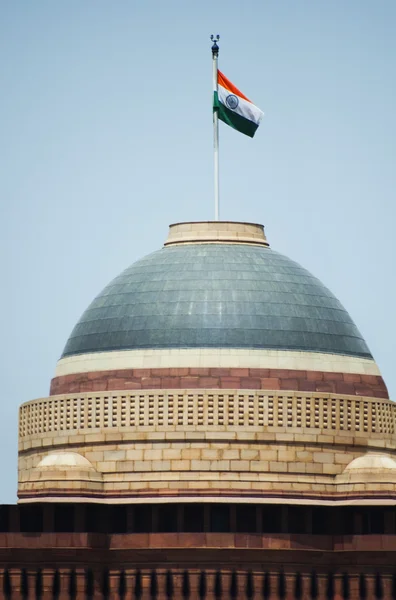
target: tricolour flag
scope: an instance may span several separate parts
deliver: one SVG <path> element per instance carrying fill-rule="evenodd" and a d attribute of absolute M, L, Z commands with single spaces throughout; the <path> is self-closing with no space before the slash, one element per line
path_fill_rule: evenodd
<path fill-rule="evenodd" d="M 218 117 L 224 122 L 235 129 L 251 137 L 253 137 L 260 123 L 262 117 L 264 113 L 256 106 L 218 70 L 218 91 L 214 93 L 214 110 L 218 110 Z"/>

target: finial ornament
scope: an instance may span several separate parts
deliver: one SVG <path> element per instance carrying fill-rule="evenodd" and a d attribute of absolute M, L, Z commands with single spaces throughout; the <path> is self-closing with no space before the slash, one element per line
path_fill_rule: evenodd
<path fill-rule="evenodd" d="M 211 47 L 213 57 L 217 57 L 219 53 L 219 47 L 217 43 L 218 42 L 220 38 L 219 34 L 218 33 L 215 37 L 213 34 L 210 37 L 210 38 L 213 43 L 212 48 Z"/>

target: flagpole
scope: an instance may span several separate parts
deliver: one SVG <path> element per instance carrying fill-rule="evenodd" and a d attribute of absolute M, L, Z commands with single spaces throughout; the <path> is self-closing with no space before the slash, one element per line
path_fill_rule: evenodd
<path fill-rule="evenodd" d="M 214 106 L 213 115 L 213 123 L 214 145 L 214 181 L 215 203 L 215 221 L 219 221 L 219 132 L 218 113 L 218 109 Z M 218 88 L 218 61 L 219 47 L 217 43 L 220 39 L 219 35 L 215 36 L 211 35 L 211 39 L 213 43 L 211 50 L 212 50 L 213 80 L 213 89 L 217 94 Z"/>

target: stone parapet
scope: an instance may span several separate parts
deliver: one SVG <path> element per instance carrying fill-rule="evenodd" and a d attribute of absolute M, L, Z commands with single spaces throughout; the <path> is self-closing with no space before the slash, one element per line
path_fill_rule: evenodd
<path fill-rule="evenodd" d="M 199 431 L 200 426 L 205 431 L 222 431 L 230 434 L 239 430 L 245 434 L 255 428 L 258 433 L 269 433 L 275 431 L 312 434 L 317 433 L 333 438 L 339 432 L 344 432 L 351 437 L 374 439 L 377 435 L 379 444 L 388 438 L 396 442 L 396 404 L 390 400 L 346 395 L 321 393 L 308 393 L 293 391 L 238 389 L 188 389 L 181 390 L 152 389 L 138 391 L 116 390 L 100 392 L 59 395 L 31 401 L 21 405 L 19 413 L 19 442 L 29 442 L 29 436 L 45 433 L 56 442 L 63 431 L 73 433 L 107 430 L 115 432 L 131 428 L 132 432 L 140 432 L 147 426 L 147 437 L 152 433 L 173 431 L 176 426 L 182 431 Z"/>

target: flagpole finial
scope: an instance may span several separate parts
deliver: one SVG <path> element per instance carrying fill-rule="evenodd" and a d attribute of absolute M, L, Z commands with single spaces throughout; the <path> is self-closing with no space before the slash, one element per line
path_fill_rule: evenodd
<path fill-rule="evenodd" d="M 219 34 L 218 33 L 215 37 L 213 34 L 210 37 L 211 41 L 213 42 L 212 49 L 211 47 L 213 57 L 218 57 L 219 51 L 219 47 L 217 43 L 218 42 L 220 38 Z"/>

